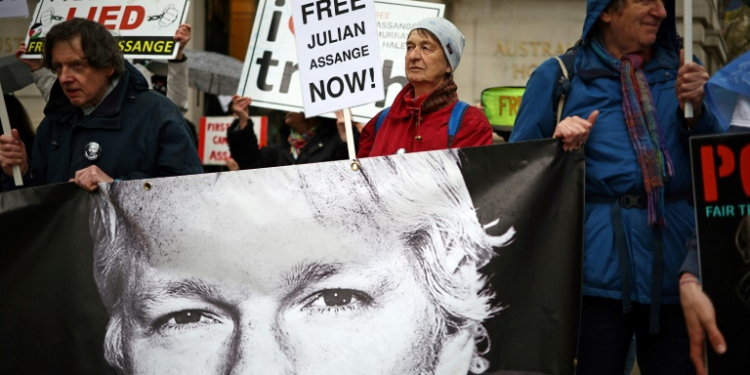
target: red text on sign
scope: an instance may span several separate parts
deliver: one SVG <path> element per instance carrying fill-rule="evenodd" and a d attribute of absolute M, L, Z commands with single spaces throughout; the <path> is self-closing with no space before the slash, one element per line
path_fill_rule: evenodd
<path fill-rule="evenodd" d="M 113 30 L 117 28 L 116 21 L 121 10 L 123 12 L 119 28 L 119 30 L 130 30 L 138 28 L 142 24 L 145 17 L 145 9 L 141 6 L 125 6 L 123 11 L 123 6 L 116 6 L 90 7 L 86 18 L 104 25 L 106 29 Z M 77 16 L 77 12 L 78 8 L 73 7 L 69 9 L 66 19 L 67 21 Z M 79 14 L 78 17 L 83 18 Z"/>
<path fill-rule="evenodd" d="M 718 183 L 719 179 L 727 178 L 735 173 L 739 173 L 742 186 L 746 196 L 750 198 L 750 144 L 744 146 L 740 152 L 738 160 L 732 149 L 724 145 L 712 146 L 702 146 L 700 151 L 701 153 L 701 165 L 703 177 L 704 197 L 706 202 L 715 202 L 719 200 Z"/>

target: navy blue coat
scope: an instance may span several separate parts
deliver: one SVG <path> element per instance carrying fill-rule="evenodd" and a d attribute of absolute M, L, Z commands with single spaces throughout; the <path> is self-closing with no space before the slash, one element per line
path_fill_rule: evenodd
<path fill-rule="evenodd" d="M 89 116 L 85 116 L 81 110 L 70 103 L 58 80 L 53 86 L 48 103 L 44 110 L 45 116 L 38 129 L 30 162 L 33 177 L 25 176 L 27 186 L 66 182 L 75 176 L 76 171 L 95 165 L 113 179 L 137 179 L 202 173 L 203 169 L 194 144 L 191 139 L 183 116 L 177 107 L 166 97 L 150 89 L 147 80 L 132 65 L 126 62 L 126 70 L 115 87 Z M 100 158 L 90 161 L 84 156 L 86 145 L 91 142 L 97 142 L 101 146 Z M 3 176 L 3 185 L 8 188 L 12 187 L 12 179 Z"/>
<path fill-rule="evenodd" d="M 624 119 L 620 73 L 606 66 L 591 49 L 594 25 L 610 0 L 589 0 L 582 38 L 584 42 L 576 56 L 574 77 L 571 83 L 571 89 L 563 109 L 562 118 L 577 116 L 585 119 L 596 109 L 601 111 L 585 145 L 586 167 L 586 195 L 617 197 L 627 194 L 644 195 L 645 191 L 641 170 Z M 676 34 L 674 1 L 666 0 L 665 5 L 668 15 L 661 25 L 654 48 L 654 56 L 643 68 L 649 84 L 668 149 L 674 164 L 675 176 L 666 182 L 666 196 L 689 192 L 691 188 L 691 177 L 688 138 L 694 135 L 722 132 L 721 127 L 707 106 L 694 130 L 689 131 L 680 113 L 675 91 L 675 83 L 679 66 L 680 42 Z M 621 276 L 609 204 L 587 202 L 585 207 L 584 276 L 583 291 L 585 295 L 621 299 Z M 561 70 L 556 60 L 550 59 L 538 67 L 530 77 L 510 142 L 547 138 L 553 135 L 556 124 L 553 115 L 553 91 Z M 653 240 L 655 233 L 648 225 L 647 210 L 638 208 L 622 208 L 622 216 L 630 261 L 631 301 L 647 304 L 651 302 L 653 266 Z M 666 227 L 663 232 L 664 262 L 662 303 L 679 304 L 678 283 L 678 270 L 686 254 L 685 243 L 694 229 L 694 208 L 685 200 L 666 203 Z"/>

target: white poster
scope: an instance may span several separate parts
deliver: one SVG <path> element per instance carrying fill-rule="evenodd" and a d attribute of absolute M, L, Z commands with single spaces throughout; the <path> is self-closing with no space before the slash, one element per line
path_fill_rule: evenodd
<path fill-rule="evenodd" d="M 292 20 L 292 2 L 283 0 L 259 0 L 256 16 L 237 94 L 253 98 L 252 106 L 288 111 L 303 112 L 303 94 L 295 45 Z M 362 122 L 369 120 L 385 107 L 390 106 L 399 92 L 407 83 L 405 72 L 406 41 L 413 24 L 424 18 L 443 16 L 445 6 L 441 4 L 404 0 L 375 0 L 375 14 L 380 48 L 383 100 L 353 108 L 354 120 Z"/>
<path fill-rule="evenodd" d="M 355 0 L 326 3 L 317 3 L 306 0 L 293 0 L 293 24 L 295 33 L 300 75 L 305 113 L 308 118 L 337 110 L 356 106 L 383 99 L 381 66 L 374 5 L 374 0 Z"/>
<path fill-rule="evenodd" d="M 126 58 L 172 59 L 176 57 L 179 45 L 173 39 L 179 25 L 185 21 L 191 0 L 90 0 L 64 1 L 40 0 L 35 11 L 26 37 L 27 53 L 24 58 L 41 58 L 46 34 L 54 25 L 72 18 L 86 18 L 102 24 L 120 38 L 119 44 Z"/>
<path fill-rule="evenodd" d="M 26 0 L 0 0 L 0 18 L 23 17 L 28 17 L 28 10 Z"/>
<path fill-rule="evenodd" d="M 215 165 L 222 166 L 226 165 L 226 161 L 231 157 L 227 140 L 227 131 L 231 125 L 235 118 L 231 116 L 224 116 L 220 117 L 201 117 L 199 133 L 199 156 L 204 165 Z M 257 139 L 259 148 L 267 146 L 267 117 L 256 117 L 254 116 L 249 118 L 253 123 L 253 129 Z"/>

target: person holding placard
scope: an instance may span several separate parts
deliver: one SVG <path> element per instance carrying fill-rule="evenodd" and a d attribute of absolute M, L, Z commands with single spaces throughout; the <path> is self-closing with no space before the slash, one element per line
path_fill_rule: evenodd
<path fill-rule="evenodd" d="M 418 22 L 410 32 L 407 40 L 406 75 L 409 82 L 396 97 L 392 106 L 369 121 L 362 131 L 357 155 L 359 158 L 393 154 L 399 152 L 412 152 L 451 148 L 471 147 L 492 144 L 493 131 L 484 113 L 478 109 L 459 101 L 453 75 L 459 64 L 465 43 L 465 37 L 452 23 L 442 18 L 429 18 Z M 455 123 L 454 127 L 450 127 L 451 119 Z"/>
<path fill-rule="evenodd" d="M 716 353 L 723 354 L 727 349 L 727 343 L 717 325 L 715 312 L 713 304 L 701 287 L 697 238 L 695 233 L 687 243 L 687 255 L 680 270 L 680 280 L 679 278 L 681 302 L 690 339 L 690 355 L 699 375 L 707 374 L 705 359 L 706 336 L 711 346 Z M 750 96 L 739 94 L 737 97 L 728 133 L 750 133 Z M 747 232 L 738 231 L 738 238 L 742 235 L 746 236 Z M 750 52 L 745 54 L 750 58 Z"/>
<path fill-rule="evenodd" d="M 347 159 L 347 143 L 341 139 L 334 120 L 321 117 L 314 117 L 306 119 L 303 113 L 289 112 L 285 115 L 285 125 L 290 127 L 291 131 L 286 144 L 277 146 L 259 147 L 257 138 L 253 130 L 253 125 L 249 115 L 249 106 L 252 101 L 250 97 L 242 97 L 235 95 L 232 101 L 232 111 L 237 118 L 227 131 L 227 141 L 230 149 L 231 157 L 228 166 L 234 167 L 234 163 L 240 169 L 254 169 L 339 160 Z"/>
<path fill-rule="evenodd" d="M 0 163 L 6 175 L 10 176 L 13 165 L 19 165 L 27 186 L 70 181 L 89 191 L 95 190 L 100 182 L 111 182 L 117 179 L 132 179 L 202 173 L 203 169 L 194 144 L 189 136 L 183 116 L 171 101 L 149 89 L 146 79 L 129 63 L 125 61 L 116 40 L 104 26 L 89 20 L 75 18 L 55 25 L 47 34 L 44 57 L 45 66 L 56 71 L 58 78 L 51 91 L 44 119 L 38 128 L 31 159 L 24 150 L 24 144 L 18 137 L 7 135 L 0 136 Z M 4 187 L 12 187 L 8 178 L 3 176 Z"/>
<path fill-rule="evenodd" d="M 690 136 L 720 133 L 722 129 L 714 114 L 705 104 L 703 87 L 709 77 L 705 69 L 686 55 L 682 64 L 682 45 L 676 30 L 675 0 L 589 0 L 581 40 L 565 55 L 549 59 L 538 67 L 529 79 L 510 140 L 516 142 L 555 137 L 561 139 L 561 146 L 567 151 L 583 148 L 586 158 L 586 185 L 583 299 L 577 370 L 578 375 L 622 374 L 632 338 L 635 333 L 638 366 L 644 374 L 696 374 L 688 353 L 689 342 L 681 308 L 677 274 L 686 251 L 684 246 L 695 224 L 695 215 L 691 205 L 692 193 L 688 140 Z M 563 66 L 571 78 L 563 107 L 559 107 L 555 90 L 563 75 Z M 691 102 L 695 110 L 694 118 L 684 118 L 684 105 Z M 572 57 L 572 70 L 563 60 Z"/>
<path fill-rule="evenodd" d="M 31 146 L 33 145 L 35 134 L 27 112 L 21 103 L 14 95 L 4 94 L 3 98 L 5 102 L 10 123 L 11 132 L 17 132 L 19 138 L 24 144 L 24 150 L 27 154 L 31 154 Z M 0 192 L 4 191 L 2 185 L 0 185 Z M 0 124 L 2 124 L 1 119 Z"/>
<path fill-rule="evenodd" d="M 187 44 L 191 39 L 192 26 L 186 23 L 180 25 L 177 30 L 174 37 L 175 41 L 180 43 L 175 60 L 169 60 L 168 66 L 167 87 L 167 97 L 180 108 L 184 114 L 188 111 L 187 103 L 188 95 L 188 78 L 189 68 L 184 50 Z M 20 57 L 28 52 L 25 44 L 21 43 L 15 54 L 16 58 L 31 68 L 31 75 L 44 100 L 48 101 L 53 86 L 57 79 L 56 75 L 50 69 L 41 69 L 45 66 L 41 59 L 25 59 Z M 134 65 L 142 75 L 148 79 L 152 76 L 150 73 L 142 64 L 136 63 Z"/>

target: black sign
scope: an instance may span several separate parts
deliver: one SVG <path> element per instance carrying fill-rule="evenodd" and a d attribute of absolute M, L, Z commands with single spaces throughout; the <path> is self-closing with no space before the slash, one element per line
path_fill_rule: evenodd
<path fill-rule="evenodd" d="M 712 349 L 708 350 L 708 366 L 711 373 L 722 374 L 744 373 L 750 366 L 750 279 L 750 134 L 729 135 L 691 138 L 691 143 L 699 248 L 703 289 L 714 304 L 718 327 L 727 342 L 727 353 L 718 356 Z"/>

